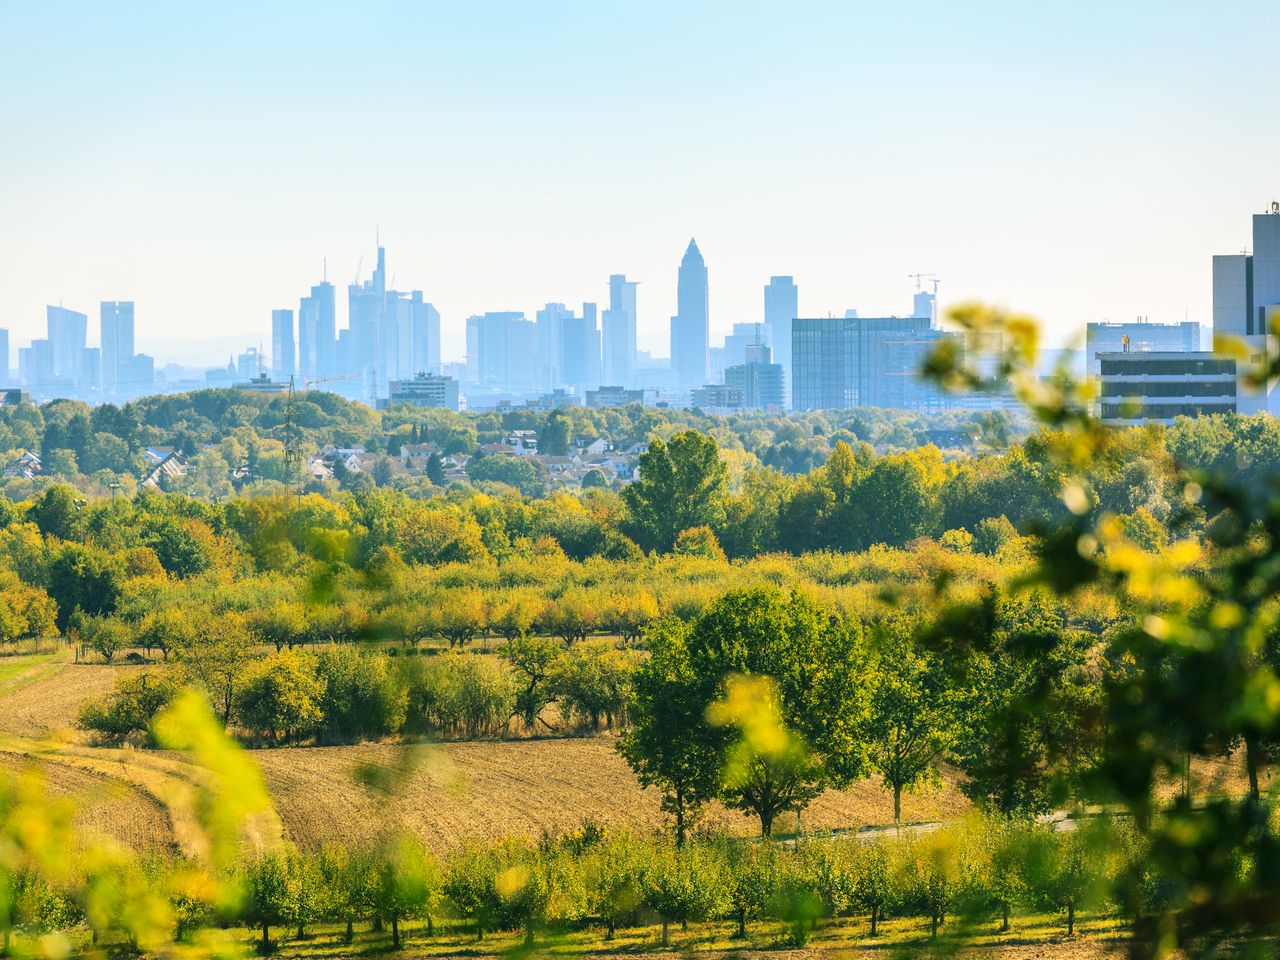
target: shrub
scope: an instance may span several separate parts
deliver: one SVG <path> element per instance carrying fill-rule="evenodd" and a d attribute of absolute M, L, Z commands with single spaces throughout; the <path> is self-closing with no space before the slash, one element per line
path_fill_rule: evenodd
<path fill-rule="evenodd" d="M 560 658 L 556 665 L 552 685 L 567 715 L 581 725 L 587 726 L 593 731 L 599 731 L 603 725 L 617 727 L 625 724 L 629 699 L 631 677 L 635 667 L 635 656 L 632 652 L 615 650 L 597 643 L 576 646 Z"/>
<path fill-rule="evenodd" d="M 253 735 L 269 742 L 293 742 L 311 735 L 318 729 L 323 719 L 321 704 L 325 692 L 322 680 L 317 676 L 315 658 L 303 653 L 289 651 L 269 656 L 250 668 L 243 684 L 235 694 L 237 715 L 243 727 Z"/>
<path fill-rule="evenodd" d="M 408 725 L 419 731 L 466 737 L 492 736 L 502 732 L 516 711 L 516 687 L 511 668 L 497 658 L 476 654 L 448 653 L 406 665 L 408 680 Z"/>
<path fill-rule="evenodd" d="M 103 698 L 86 703 L 80 710 L 77 725 L 82 729 L 93 732 L 101 743 L 116 746 L 129 742 L 144 743 L 149 746 L 156 745 L 150 728 L 154 717 L 174 700 L 180 688 L 173 678 L 163 673 L 154 672 L 119 678 L 114 690 Z"/>
<path fill-rule="evenodd" d="M 377 655 L 369 656 L 349 647 L 329 647 L 316 657 L 316 674 L 323 688 L 320 704 L 321 716 L 320 736 L 329 741 L 364 739 L 383 737 L 397 733 L 405 724 L 408 707 L 408 690 L 403 678 L 390 669 L 387 658 Z"/>

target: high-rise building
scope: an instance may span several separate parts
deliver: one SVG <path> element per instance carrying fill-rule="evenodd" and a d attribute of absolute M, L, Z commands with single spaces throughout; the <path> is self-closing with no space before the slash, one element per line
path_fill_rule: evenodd
<path fill-rule="evenodd" d="M 102 301 L 100 307 L 101 385 L 104 394 L 113 395 L 130 392 L 128 372 L 134 352 L 135 335 L 134 314 L 134 303 L 130 301 Z"/>
<path fill-rule="evenodd" d="M 1215 334 L 1242 339 L 1250 352 L 1250 361 L 1273 360 L 1277 341 L 1268 335 L 1280 315 L 1280 202 L 1273 202 L 1267 212 L 1253 215 L 1253 253 L 1213 257 L 1213 321 Z M 1280 391 L 1273 387 L 1268 394 L 1240 394 L 1238 406 L 1239 412 L 1250 413 L 1265 410 L 1280 414 Z"/>
<path fill-rule="evenodd" d="M 691 239 L 682 260 L 678 273 L 677 298 L 677 315 L 671 318 L 670 346 L 672 367 L 675 372 L 677 385 L 681 390 L 690 390 L 703 384 L 707 381 L 709 358 L 709 301 L 708 272 L 695 240 Z"/>
<path fill-rule="evenodd" d="M 87 334 L 87 315 L 58 306 L 47 306 L 48 338 L 52 352 L 52 377 L 72 387 L 82 378 Z"/>
<path fill-rule="evenodd" d="M 1160 351 L 1196 352 L 1201 349 L 1201 327 L 1196 321 L 1186 321 L 1176 324 L 1155 324 L 1143 322 L 1104 322 L 1088 322 L 1086 330 L 1086 371 L 1089 376 L 1096 377 L 1100 371 L 1099 353 Z"/>
<path fill-rule="evenodd" d="M 741 392 L 743 408 L 779 412 L 785 409 L 784 390 L 784 372 L 781 365 L 771 361 L 771 349 L 763 343 L 748 345 L 742 364 L 728 366 L 725 371 L 725 384 Z"/>
<path fill-rule="evenodd" d="M 272 373 L 276 378 L 283 380 L 294 376 L 297 371 L 294 329 L 294 312 L 289 309 L 277 309 L 272 311 Z"/>
<path fill-rule="evenodd" d="M 764 320 L 768 333 L 768 342 L 772 348 L 774 361 L 783 367 L 786 393 L 790 394 L 791 367 L 792 321 L 799 316 L 798 305 L 798 289 L 791 276 L 772 276 L 764 289 Z"/>
<path fill-rule="evenodd" d="M 526 319 L 522 312 L 491 312 L 469 317 L 467 321 L 467 382 L 500 391 L 521 392 L 533 392 L 536 386 L 537 329 L 534 323 Z"/>
<path fill-rule="evenodd" d="M 610 302 L 601 319 L 602 351 L 602 383 L 623 387 L 629 386 L 635 380 L 637 318 L 636 283 L 619 274 L 609 277 Z"/>
<path fill-rule="evenodd" d="M 383 359 L 381 350 L 382 330 L 387 309 L 386 264 L 385 249 L 379 245 L 377 249 L 377 265 L 368 281 L 351 283 L 348 288 L 348 323 L 350 332 L 349 345 L 350 356 L 342 358 L 344 373 L 371 369 Z"/>
<path fill-rule="evenodd" d="M 298 314 L 298 373 L 305 377 L 314 379 L 331 376 L 338 372 L 335 362 L 336 338 L 336 315 L 335 292 L 333 285 L 326 281 L 311 287 L 309 296 L 301 298 Z"/>
<path fill-rule="evenodd" d="M 12 370 L 11 365 L 10 342 L 9 329 L 0 328 L 0 386 L 7 388 L 12 386 L 11 375 Z"/>

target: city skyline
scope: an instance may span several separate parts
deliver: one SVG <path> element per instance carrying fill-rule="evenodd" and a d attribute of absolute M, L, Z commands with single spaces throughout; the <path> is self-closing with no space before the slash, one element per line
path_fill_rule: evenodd
<path fill-rule="evenodd" d="M 1271 167 L 1280 133 L 1253 121 L 1246 91 L 1274 90 L 1267 42 L 1280 15 L 1271 5 L 1247 2 L 1212 10 L 1191 3 L 1074 6 L 1071 15 L 1006 3 L 923 5 L 916 12 L 823 3 L 800 3 L 781 18 L 771 6 L 743 4 L 730 22 L 714 9 L 658 4 L 620 14 L 569 2 L 550 10 L 500 3 L 481 10 L 384 3 L 356 17 L 345 6 L 288 3 L 193 12 L 180 29 L 161 5 L 10 5 L 0 12 L 0 99 L 8 145 L 0 161 L 0 262 L 6 266 L 0 315 L 16 346 L 40 335 L 47 303 L 90 313 L 104 299 L 137 303 L 136 337 L 237 333 L 257 343 L 273 309 L 293 308 L 327 263 L 336 288 L 350 282 L 378 227 L 404 276 L 443 314 L 445 359 L 461 357 L 467 315 L 553 303 L 606 302 L 606 277 L 620 271 L 639 284 L 637 347 L 663 355 L 677 296 L 669 263 L 695 234 L 713 277 L 711 340 L 761 316 L 760 285 L 773 275 L 794 275 L 809 315 L 897 312 L 904 276 L 927 271 L 944 277 L 944 303 L 977 297 L 1040 315 L 1054 341 L 1103 319 L 1210 320 L 1208 255 L 1246 245 L 1236 212 L 1262 210 L 1280 189 Z M 389 134 L 376 140 L 344 135 L 349 116 Z M 98 68 L 104 45 L 123 69 Z M 1231 131 L 1251 130 L 1247 151 Z"/>

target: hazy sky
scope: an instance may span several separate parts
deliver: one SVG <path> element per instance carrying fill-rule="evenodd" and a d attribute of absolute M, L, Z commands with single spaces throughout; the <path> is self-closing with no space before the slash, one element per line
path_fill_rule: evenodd
<path fill-rule="evenodd" d="M 46 302 L 88 311 L 94 340 L 99 299 L 135 299 L 139 337 L 244 334 L 245 344 L 268 340 L 271 308 L 296 304 L 327 258 L 345 326 L 345 289 L 362 254 L 367 277 L 378 226 L 398 289 L 422 288 L 442 311 L 446 360 L 462 356 L 464 317 L 475 312 L 607 299 L 607 274 L 621 271 L 639 281 L 640 345 L 665 355 L 679 259 L 694 235 L 709 265 L 712 335 L 762 315 L 762 287 L 771 273 L 795 274 L 803 314 L 907 312 L 914 271 L 939 273 L 944 302 L 975 296 L 1033 311 L 1062 334 L 1094 319 L 1210 320 L 1210 256 L 1248 245 L 1249 215 L 1280 195 L 1279 3 L 1271 2 L 723 2 L 207 3 L 71 3 L 0 0 L 0 321 L 19 343 L 42 333 Z"/>

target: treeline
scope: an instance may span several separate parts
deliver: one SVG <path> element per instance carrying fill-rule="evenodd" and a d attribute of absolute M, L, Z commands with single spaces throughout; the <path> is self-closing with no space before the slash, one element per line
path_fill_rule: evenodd
<path fill-rule="evenodd" d="M 240 862 L 220 880 L 222 889 L 197 895 L 183 883 L 188 867 L 156 858 L 117 861 L 111 883 L 75 865 L 57 880 L 29 871 L 12 877 L 13 910 L 0 917 L 7 948 L 12 932 L 31 940 L 84 930 L 99 948 L 122 943 L 148 954 L 173 944 L 208 946 L 211 927 L 247 927 L 262 953 L 271 953 L 287 938 L 306 938 L 325 924 L 345 943 L 384 939 L 397 950 L 409 939 L 466 931 L 478 941 L 495 932 L 521 932 L 526 948 L 545 935 L 593 929 L 607 942 L 622 930 L 658 926 L 658 943 L 669 945 L 672 926 L 723 924 L 739 939 L 761 931 L 800 947 L 830 919 L 857 918 L 874 938 L 888 921 L 916 920 L 912 938 L 1010 931 L 1025 914 L 1056 915 L 1069 936 L 1083 913 L 1114 912 L 1108 890 L 1144 854 L 1137 835 L 1114 823 L 1083 824 L 1067 833 L 1029 822 L 988 817 L 922 834 L 886 835 L 872 839 L 803 837 L 790 846 L 699 836 L 681 847 L 655 836 L 608 832 L 593 826 L 533 844 L 512 840 L 491 846 L 472 845 L 438 858 L 411 837 L 393 836 L 372 849 L 332 847 L 310 852 L 281 847 Z M 1154 905 L 1162 899 L 1158 877 L 1147 877 L 1144 892 Z M 127 897 L 104 898 L 105 890 L 129 891 Z"/>
<path fill-rule="evenodd" d="M 317 652 L 283 651 L 254 660 L 218 674 L 219 685 L 211 688 L 202 662 L 182 659 L 174 668 L 122 675 L 112 692 L 81 707 L 78 724 L 106 745 L 153 746 L 152 721 L 191 684 L 225 697 L 220 701 L 231 708 L 220 716 L 253 745 L 280 745 L 309 741 L 332 744 L 407 735 L 468 739 L 543 732 L 570 734 L 625 726 L 637 653 L 597 644 L 581 644 L 567 651 L 543 638 L 520 638 L 507 644 L 496 657 L 473 653 L 446 653 L 436 657 L 406 658 L 350 647 L 328 647 Z M 548 721 L 548 708 L 555 706 L 555 716 Z"/>
<path fill-rule="evenodd" d="M 131 489 L 149 470 L 145 447 L 167 446 L 199 461 L 189 476 L 172 483 L 175 489 L 207 498 L 231 493 L 227 470 L 244 467 L 251 483 L 306 481 L 299 463 L 284 456 L 287 444 L 305 458 L 326 446 L 361 447 L 373 456 L 398 457 L 402 444 L 432 442 L 446 455 L 473 455 L 481 445 L 501 442 L 514 430 L 533 430 L 543 453 L 559 456 L 571 452 L 574 442 L 602 436 L 620 450 L 686 429 L 715 435 L 719 443 L 760 465 L 786 473 L 803 473 L 822 463 L 837 442 L 870 442 L 880 449 L 903 449 L 938 440 L 955 449 L 973 450 L 1013 426 L 1009 418 L 966 413 L 924 414 L 875 409 L 776 416 L 756 413 L 712 417 L 699 411 L 631 406 L 598 410 L 573 406 L 544 412 L 527 409 L 466 413 L 399 405 L 382 412 L 322 391 L 301 391 L 292 397 L 218 388 L 180 394 L 151 396 L 119 406 L 105 404 L 95 407 L 70 399 L 52 400 L 38 407 L 24 403 L 0 408 L 0 451 L 11 459 L 24 450 L 40 453 L 47 476 L 105 493 L 112 483 Z M 365 473 L 343 477 L 341 485 L 357 488 L 375 481 Z M 24 495 L 32 488 L 25 481 L 9 480 L 10 495 Z M 398 480 L 416 493 L 430 488 L 430 482 Z"/>
<path fill-rule="evenodd" d="M 132 581 L 145 581 L 157 597 L 165 584 L 234 583 L 256 576 L 299 583 L 348 571 L 407 571 L 429 582 L 441 567 L 467 568 L 455 580 L 487 590 L 544 582 L 543 568 L 582 581 L 599 580 L 592 563 L 643 564 L 646 553 L 731 562 L 775 553 L 858 552 L 935 540 L 955 555 L 997 556 L 1022 533 L 1041 534 L 1076 518 L 1061 496 L 1069 486 L 1086 521 L 1117 517 L 1130 540 L 1154 553 L 1173 540 L 1202 540 L 1212 534 L 1204 507 L 1183 495 L 1180 469 L 1262 485 L 1279 468 L 1275 420 L 1255 417 L 1180 421 L 1171 428 L 1121 432 L 1079 475 L 1062 457 L 1063 435 L 1042 432 L 1001 454 L 947 462 L 931 447 L 882 456 L 840 443 L 824 465 L 799 478 L 754 468 L 735 477 L 721 451 L 707 436 L 688 432 L 652 442 L 640 461 L 640 479 L 618 492 L 602 489 L 532 500 L 504 487 L 485 492 L 462 486 L 425 500 L 391 488 L 327 495 L 263 492 L 213 501 L 147 491 L 132 497 L 85 497 L 69 486 L 56 485 L 25 501 L 0 501 L 0 573 L 13 588 L 0 590 L 0 641 L 47 633 L 50 611 L 63 631 L 77 611 L 89 616 L 113 615 Z M 424 625 L 424 635 L 452 628 Z"/>

